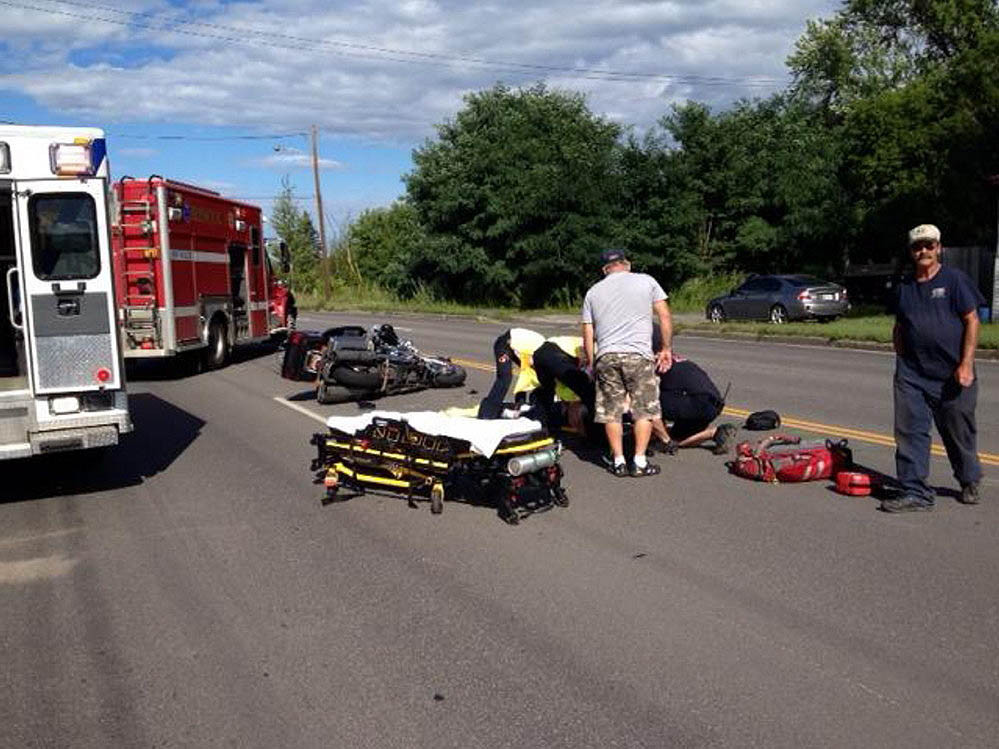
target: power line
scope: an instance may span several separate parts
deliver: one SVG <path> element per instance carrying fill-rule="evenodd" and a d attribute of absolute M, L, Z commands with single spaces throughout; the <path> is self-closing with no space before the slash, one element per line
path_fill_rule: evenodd
<path fill-rule="evenodd" d="M 335 48 L 338 56 L 413 64 L 452 65 L 456 63 L 471 64 L 482 70 L 524 74 L 551 73 L 579 79 L 624 82 L 641 81 L 706 85 L 744 85 L 750 87 L 776 85 L 780 80 L 764 76 L 710 76 L 691 74 L 650 73 L 523 63 L 467 56 L 404 50 L 355 42 L 306 38 L 245 27 L 232 26 L 176 17 L 160 19 L 160 15 L 150 12 L 124 11 L 108 6 L 71 0 L 42 0 L 124 16 L 128 20 L 82 14 L 7 0 L 0 0 L 1 5 L 56 15 L 123 26 L 135 26 L 153 30 L 243 44 L 258 44 L 264 46 L 302 51 L 301 44 Z M 176 28 L 170 25 L 205 28 L 225 33 L 211 33 L 188 28 Z M 251 41 L 243 36 L 227 36 L 233 34 L 253 34 L 257 39 Z"/>
<path fill-rule="evenodd" d="M 273 140 L 305 137 L 309 134 L 303 132 L 273 134 L 251 135 L 203 136 L 168 134 L 137 134 L 108 132 L 108 137 L 135 139 L 182 141 L 216 141 L 239 140 Z"/>

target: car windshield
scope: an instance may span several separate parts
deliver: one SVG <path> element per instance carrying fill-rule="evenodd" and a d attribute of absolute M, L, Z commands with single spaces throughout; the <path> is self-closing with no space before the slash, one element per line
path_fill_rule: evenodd
<path fill-rule="evenodd" d="M 799 287 L 822 286 L 829 285 L 829 283 L 814 276 L 801 275 L 803 276 L 795 276 L 787 279 L 792 286 Z"/>

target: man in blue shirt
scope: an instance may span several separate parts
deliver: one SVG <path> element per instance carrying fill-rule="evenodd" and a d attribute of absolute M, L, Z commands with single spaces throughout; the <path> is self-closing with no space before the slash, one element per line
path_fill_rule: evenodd
<path fill-rule="evenodd" d="M 969 277 L 959 270 L 940 264 L 940 230 L 933 225 L 923 224 L 909 231 L 909 249 L 915 273 L 899 285 L 895 302 L 896 321 L 893 333 L 894 346 L 897 355 L 894 385 L 896 472 L 903 491 L 899 497 L 884 500 L 880 508 L 888 513 L 933 509 L 934 493 L 926 481 L 929 471 L 931 419 L 935 424 L 943 442 L 956 479 L 962 487 L 959 502 L 977 505 L 982 472 L 977 455 L 975 412 L 978 388 L 974 368 L 974 357 L 979 329 L 977 309 L 985 301 Z"/>

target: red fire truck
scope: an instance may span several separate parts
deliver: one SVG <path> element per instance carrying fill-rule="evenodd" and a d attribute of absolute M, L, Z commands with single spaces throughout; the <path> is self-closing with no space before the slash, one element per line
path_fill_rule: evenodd
<path fill-rule="evenodd" d="M 285 285 L 274 277 L 262 237 L 262 215 L 260 207 L 223 198 L 219 193 L 155 175 L 143 181 L 126 177 L 115 183 L 112 235 L 117 295 L 125 358 L 168 357 L 189 353 L 201 356 L 209 369 L 225 366 L 233 345 L 265 340 L 294 324 L 294 299 Z"/>

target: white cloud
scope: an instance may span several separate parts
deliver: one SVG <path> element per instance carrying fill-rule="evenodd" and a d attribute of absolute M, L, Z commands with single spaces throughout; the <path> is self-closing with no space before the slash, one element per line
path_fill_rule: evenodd
<path fill-rule="evenodd" d="M 128 27 L 99 20 L 126 21 L 126 14 L 52 0 L 24 0 L 25 4 L 49 8 L 50 13 L 4 7 L 4 47 L 18 50 L 18 68 L 0 67 L 0 88 L 28 95 L 51 109 L 106 121 L 181 122 L 260 129 L 303 129 L 315 122 L 326 132 L 383 142 L 410 143 L 432 134 L 434 127 L 460 109 L 462 93 L 487 88 L 500 79 L 515 86 L 546 78 L 551 85 L 585 92 L 594 111 L 642 128 L 660 118 L 672 102 L 692 98 L 718 105 L 776 90 L 787 81 L 783 64 L 807 18 L 834 13 L 839 0 L 600 0 L 587 4 L 562 0 L 471 4 L 449 0 L 357 0 L 352 3 L 295 0 L 265 3 L 197 3 L 181 9 L 163 0 L 118 4 L 116 9 L 149 12 L 135 19 L 142 27 Z M 275 169 L 301 165 L 305 154 L 278 153 L 266 160 Z M 650 75 L 611 82 L 606 73 L 623 71 Z M 606 72 L 573 73 L 566 68 Z"/>
<path fill-rule="evenodd" d="M 253 161 L 254 165 L 286 172 L 290 169 L 312 169 L 312 163 L 311 154 L 295 148 L 287 147 L 281 147 L 268 156 Z M 340 170 L 344 167 L 341 162 L 327 158 L 319 157 L 316 162 L 321 170 Z"/>

